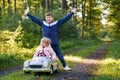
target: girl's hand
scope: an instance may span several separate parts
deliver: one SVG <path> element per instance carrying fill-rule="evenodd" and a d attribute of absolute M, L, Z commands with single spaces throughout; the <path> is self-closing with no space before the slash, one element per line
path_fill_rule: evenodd
<path fill-rule="evenodd" d="M 56 58 L 52 58 L 52 61 L 56 61 Z"/>

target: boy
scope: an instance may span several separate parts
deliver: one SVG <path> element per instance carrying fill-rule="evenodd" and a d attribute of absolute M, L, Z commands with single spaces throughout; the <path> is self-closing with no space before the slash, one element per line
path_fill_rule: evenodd
<path fill-rule="evenodd" d="M 48 38 L 44 37 L 41 39 L 40 46 L 36 51 L 33 57 L 33 59 L 37 57 L 43 56 L 48 57 L 52 60 L 55 61 L 56 59 L 56 55 L 52 48 L 50 44 L 51 42 L 52 41 Z"/>
<path fill-rule="evenodd" d="M 42 20 L 35 17 L 30 14 L 29 13 L 29 9 L 25 10 L 25 15 L 27 16 L 34 22 L 41 26 L 42 30 L 42 35 L 45 37 L 49 38 L 51 41 L 51 45 L 56 54 L 60 60 L 64 68 L 64 70 L 70 70 L 72 69 L 67 66 L 62 54 L 60 49 L 59 46 L 58 31 L 58 27 L 64 23 L 69 20 L 76 11 L 76 8 L 73 8 L 70 13 L 63 18 L 57 21 L 54 21 L 54 17 L 53 17 L 52 13 L 49 12 L 45 14 L 45 21 L 42 21 Z"/>

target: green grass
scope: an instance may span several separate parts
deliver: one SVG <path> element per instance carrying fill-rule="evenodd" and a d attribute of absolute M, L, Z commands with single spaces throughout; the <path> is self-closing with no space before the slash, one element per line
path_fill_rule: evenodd
<path fill-rule="evenodd" d="M 106 57 L 104 60 L 103 60 L 101 65 L 97 71 L 93 71 L 95 72 L 92 74 L 96 75 L 90 79 L 93 80 L 120 80 L 120 46 L 119 48 L 120 42 L 119 41 L 117 42 L 113 42 L 110 46 L 108 50 L 109 55 L 108 53 Z"/>
<path fill-rule="evenodd" d="M 15 57 L 15 55 L 1 54 L 0 57 L 0 70 L 3 70 L 11 67 L 14 66 L 20 65 L 23 61 L 21 58 L 17 57 Z"/>
<path fill-rule="evenodd" d="M 99 43 L 97 41 L 95 42 L 91 40 L 89 41 L 90 40 L 85 40 L 83 41 L 79 39 L 72 39 L 65 41 L 61 41 L 60 43 L 60 47 L 63 52 L 64 53 L 71 50 L 71 51 L 77 49 L 83 48 L 84 47 L 93 45 Z"/>
<path fill-rule="evenodd" d="M 23 71 L 17 71 L 12 74 L 7 75 L 3 77 L 0 77 L 0 80 L 48 80 L 48 79 L 50 76 L 44 74 L 40 74 L 42 75 L 38 77 L 33 75 L 34 74 L 24 74 Z"/>
<path fill-rule="evenodd" d="M 79 48 L 83 48 L 81 47 L 84 45 L 86 46 L 89 42 L 90 44 L 91 43 L 88 48 L 82 50 L 77 52 L 71 53 L 69 54 L 71 55 L 65 55 L 65 59 L 68 65 L 71 67 L 75 66 L 77 62 L 80 62 L 82 58 L 83 58 L 89 55 L 96 50 L 100 48 L 103 44 L 94 42 L 87 41 L 88 43 L 86 45 L 84 44 L 82 44 L 80 41 L 81 45 L 79 45 L 73 44 L 73 46 L 72 44 L 73 49 Z M 11 74 L 1 77 L 0 76 L 0 80 L 48 80 L 48 78 L 52 78 L 54 76 L 43 75 L 45 74 L 40 75 L 37 79 L 35 78 L 34 73 L 27 75 L 24 74 L 23 71 L 17 71 L 19 72 L 15 72 Z M 64 70 L 61 68 L 63 68 L 60 61 L 58 60 L 57 59 L 59 66 L 60 70 Z M 72 49 L 72 48 L 65 48 L 68 49 L 64 51 L 70 50 L 69 51 Z M 75 42 L 74 40 L 73 43 Z M 68 47 L 68 42 L 67 45 Z M 64 46 L 66 45 L 65 43 Z M 58 74 L 53 74 L 56 75 Z"/>

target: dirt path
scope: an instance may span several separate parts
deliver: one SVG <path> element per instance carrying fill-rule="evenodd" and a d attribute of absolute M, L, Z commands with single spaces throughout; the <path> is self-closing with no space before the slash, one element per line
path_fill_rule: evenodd
<path fill-rule="evenodd" d="M 22 65 L 20 66 L 16 66 L 2 71 L 0 71 L 0 76 L 3 76 L 7 74 L 11 73 L 15 71 L 21 70 L 22 69 Z"/>
<path fill-rule="evenodd" d="M 73 66 L 73 70 L 71 71 L 62 71 L 58 72 L 56 76 L 52 79 L 49 80 L 88 80 L 89 77 L 93 75 L 92 74 L 93 70 L 96 70 L 100 64 L 101 62 L 100 61 L 103 57 L 104 59 L 104 57 L 107 53 L 107 49 L 109 45 L 107 44 L 105 45 L 101 48 L 96 51 L 91 55 L 85 58 L 79 63 L 74 67 Z"/>
<path fill-rule="evenodd" d="M 99 49 L 97 50 L 93 53 L 91 53 L 93 54 L 89 56 L 84 58 L 83 60 L 78 63 L 72 68 L 72 71 L 63 71 L 61 70 L 57 73 L 56 73 L 52 79 L 50 78 L 46 80 L 88 80 L 89 77 L 93 75 L 92 74 L 93 70 L 96 70 L 100 64 L 102 62 L 100 61 L 103 57 L 104 59 L 104 57 L 107 53 L 107 49 L 109 45 L 107 44 L 105 45 Z M 18 68 L 17 66 L 15 70 L 12 70 L 4 71 L 2 74 L 3 75 L 13 72 L 17 70 L 23 69 L 22 68 L 22 66 L 19 66 Z M 79 50 L 75 50 L 78 51 L 83 50 L 81 49 Z M 40 79 L 35 79 L 38 80 Z M 85 49 L 84 47 L 83 49 Z M 0 75 L 1 76 L 1 73 Z"/>

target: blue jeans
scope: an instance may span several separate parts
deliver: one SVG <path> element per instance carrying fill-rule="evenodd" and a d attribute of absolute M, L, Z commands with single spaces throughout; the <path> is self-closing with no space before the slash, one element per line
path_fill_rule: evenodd
<path fill-rule="evenodd" d="M 61 62 L 64 68 L 66 65 L 66 63 L 63 57 L 63 53 L 62 55 L 59 45 L 51 45 L 51 46 L 55 52 L 57 56 Z"/>

